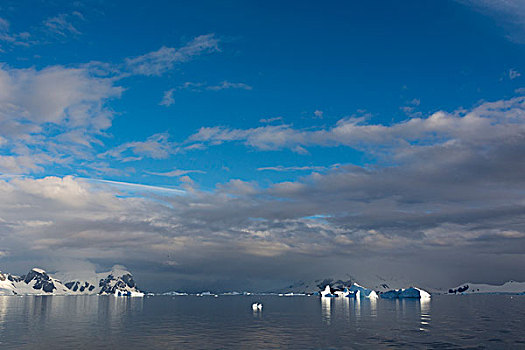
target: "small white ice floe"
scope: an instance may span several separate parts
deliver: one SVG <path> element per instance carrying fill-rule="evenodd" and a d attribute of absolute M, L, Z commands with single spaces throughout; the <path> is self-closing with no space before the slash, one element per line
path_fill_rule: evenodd
<path fill-rule="evenodd" d="M 255 311 L 262 311 L 262 309 L 263 305 L 260 303 L 253 303 L 252 306 L 252 310 Z"/>

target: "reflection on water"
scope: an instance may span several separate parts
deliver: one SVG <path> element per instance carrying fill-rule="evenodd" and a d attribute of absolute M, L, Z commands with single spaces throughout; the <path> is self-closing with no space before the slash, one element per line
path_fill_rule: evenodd
<path fill-rule="evenodd" d="M 4 325 L 7 312 L 7 305 L 8 301 L 7 298 L 4 298 L 0 297 L 0 332 L 2 332 Z"/>
<path fill-rule="evenodd" d="M 321 318 L 325 324 L 330 325 L 332 319 L 337 319 L 338 322 L 344 321 L 348 324 L 352 318 L 357 323 L 361 318 L 368 319 L 373 319 L 377 317 L 378 299 L 357 298 L 357 299 L 341 297 L 339 298 L 320 298 L 322 311 Z M 395 312 L 396 319 L 409 319 L 415 316 L 414 319 L 420 321 L 420 329 L 423 330 L 429 326 L 431 318 L 430 313 L 430 309 L 431 299 L 395 299 L 393 300 L 382 300 L 381 303 L 389 304 Z M 350 308 L 352 305 L 352 311 Z"/>
<path fill-rule="evenodd" d="M 421 323 L 420 330 L 422 331 L 426 331 L 428 330 L 430 326 L 431 316 L 430 311 L 431 303 L 431 299 L 429 298 L 425 298 L 420 300 L 420 315 Z"/>
<path fill-rule="evenodd" d="M 340 322 L 343 318 L 347 324 L 351 321 L 359 322 L 362 316 L 366 318 L 372 318 L 377 317 L 377 306 L 378 300 L 374 299 L 338 297 L 336 298 L 320 298 L 321 308 L 321 319 L 325 324 L 330 325 L 332 319 L 338 319 Z M 400 310 L 402 309 L 400 305 L 396 306 Z"/>
<path fill-rule="evenodd" d="M 330 325 L 331 315 L 331 307 L 332 299 L 334 298 L 326 298 L 323 297 L 319 299 L 321 299 L 322 319 L 325 324 Z"/>
<path fill-rule="evenodd" d="M 390 347 L 413 348 L 456 348 L 467 347 L 514 348 L 525 347 L 525 342 L 521 336 L 525 317 L 525 296 L 437 296 L 427 300 L 404 300 L 333 298 L 304 297 L 282 298 L 275 296 L 237 296 L 213 298 L 179 297 L 125 298 L 87 296 L 63 297 L 56 296 L 36 297 L 0 297 L 0 349 L 86 348 L 86 343 L 91 348 L 142 348 L 153 349 L 180 348 L 191 349 L 224 348 L 230 349 L 269 348 L 315 349 L 324 348 L 377 348 Z M 264 303 L 264 318 L 261 312 L 253 313 L 251 306 L 255 301 Z"/>
<path fill-rule="evenodd" d="M 370 305 L 370 314 L 372 317 L 376 317 L 377 315 L 377 299 L 369 299 Z"/>
<path fill-rule="evenodd" d="M 340 317 L 345 319 L 345 322 L 349 323 L 351 319 L 350 302 L 350 298 L 344 297 L 340 297 L 342 298 L 336 298 L 335 305 L 336 310 L 340 315 Z"/>

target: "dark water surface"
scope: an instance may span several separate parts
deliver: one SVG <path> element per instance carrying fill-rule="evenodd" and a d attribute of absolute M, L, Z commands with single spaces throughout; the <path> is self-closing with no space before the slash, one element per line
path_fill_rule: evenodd
<path fill-rule="evenodd" d="M 401 348 L 525 348 L 525 296 L 495 295 L 475 295 L 471 296 L 434 296 L 430 301 L 408 300 L 396 300 L 358 301 L 342 298 L 323 300 L 313 297 L 241 296 L 202 297 L 186 296 L 169 297 L 123 298 L 90 296 L 0 297 L 0 349 L 188 349 L 273 349 L 282 348 L 305 349 L 362 349 L 396 347 Z M 256 301 L 264 303 L 263 311 L 254 313 L 250 305 Z"/>

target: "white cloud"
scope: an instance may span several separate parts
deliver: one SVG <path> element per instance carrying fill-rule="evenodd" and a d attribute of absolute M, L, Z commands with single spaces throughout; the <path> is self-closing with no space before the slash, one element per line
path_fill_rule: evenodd
<path fill-rule="evenodd" d="M 71 206 L 85 206 L 90 199 L 91 195 L 87 187 L 83 185 L 70 176 L 63 177 L 65 178 L 53 177 L 48 177 L 41 179 L 23 179 L 17 178 L 12 180 L 10 183 L 23 191 L 32 195 Z"/>
<path fill-rule="evenodd" d="M 288 125 L 270 125 L 251 129 L 232 129 L 221 127 L 203 127 L 195 134 L 190 137 L 188 142 L 200 142 L 211 145 L 217 145 L 225 142 L 238 141 L 244 141 L 245 144 L 251 146 L 264 150 L 274 150 L 284 148 L 294 148 L 301 145 L 306 142 L 304 139 L 304 134 L 293 129 Z"/>
<path fill-rule="evenodd" d="M 248 85 L 244 83 L 235 83 L 227 81 L 224 81 L 217 85 L 215 85 L 207 86 L 206 89 L 215 91 L 227 89 L 234 89 L 253 90 L 252 86 Z"/>
<path fill-rule="evenodd" d="M 272 117 L 270 118 L 263 118 L 258 121 L 261 123 L 271 123 L 279 121 L 281 122 L 283 121 L 283 117 Z"/>
<path fill-rule="evenodd" d="M 186 82 L 176 88 L 180 90 L 185 89 L 187 89 L 193 91 L 200 92 L 202 87 L 206 85 L 205 83 L 195 82 Z"/>
<path fill-rule="evenodd" d="M 94 130 L 102 130 L 108 128 L 111 124 L 112 112 L 104 106 L 105 102 L 111 98 L 121 97 L 122 88 L 114 86 L 114 80 L 107 78 L 101 78 L 90 75 L 87 70 L 80 68 L 68 68 L 61 66 L 53 66 L 38 70 L 33 68 L 23 69 L 13 69 L 3 65 L 0 69 L 0 122 L 15 121 L 21 121 L 33 123 L 37 125 L 48 123 L 72 127 L 85 127 Z"/>
<path fill-rule="evenodd" d="M 14 32 L 10 31 L 10 22 L 0 17 L 0 41 L 4 42 L 8 47 L 17 46 L 29 46 L 39 44 L 43 44 L 58 40 L 62 41 L 68 38 L 80 36 L 81 32 L 77 28 L 78 21 L 84 21 L 84 17 L 79 11 L 74 11 L 70 13 L 63 13 L 47 18 L 37 25 L 30 28 L 30 31 Z"/>
<path fill-rule="evenodd" d="M 166 47 L 162 46 L 159 50 L 152 52 L 133 58 L 126 59 L 126 65 L 132 74 L 146 75 L 149 76 L 160 75 L 173 68 L 175 64 L 187 61 L 197 56 L 207 53 L 219 51 L 219 41 L 214 34 L 208 34 L 199 36 L 195 38 L 184 46 L 179 48 Z"/>
<path fill-rule="evenodd" d="M 324 114 L 325 113 L 321 110 L 315 110 L 314 113 L 314 117 L 320 119 L 322 119 Z"/>
<path fill-rule="evenodd" d="M 340 165 L 339 164 L 335 164 L 331 166 L 287 166 L 289 167 L 281 166 L 261 167 L 256 170 L 260 171 L 275 171 L 279 172 L 300 171 L 325 171 L 336 168 Z"/>
<path fill-rule="evenodd" d="M 197 173 L 204 174 L 207 172 L 200 170 L 190 170 L 174 169 L 174 170 L 167 172 L 156 172 L 146 171 L 146 173 L 153 175 L 171 177 L 177 177 L 192 173 Z"/>
<path fill-rule="evenodd" d="M 174 91 L 182 90 L 186 90 L 194 92 L 213 91 L 218 91 L 227 89 L 231 89 L 252 90 L 252 87 L 244 83 L 235 83 L 227 81 L 224 81 L 216 85 L 210 85 L 204 82 L 186 82 L 178 86 L 167 91 L 165 91 L 163 99 L 160 104 L 167 106 L 173 104 L 174 100 L 173 95 Z"/>
<path fill-rule="evenodd" d="M 508 72 L 508 76 L 510 80 L 513 80 L 520 77 L 521 75 L 521 73 L 516 70 L 511 68 Z"/>
<path fill-rule="evenodd" d="M 227 183 L 218 185 L 218 190 L 224 192 L 228 194 L 241 195 L 253 195 L 259 192 L 258 186 L 256 182 L 250 181 L 245 181 L 238 179 L 230 179 Z"/>
<path fill-rule="evenodd" d="M 508 38 L 513 41 L 521 44 L 525 43 L 525 3 L 521 0 L 457 0 L 458 2 L 466 4 L 480 11 L 497 19 L 506 29 Z"/>
<path fill-rule="evenodd" d="M 408 103 L 414 106 L 419 106 L 421 103 L 420 99 L 416 98 L 415 98 Z"/>
<path fill-rule="evenodd" d="M 42 171 L 43 169 L 42 165 L 50 163 L 47 156 L 42 157 L 41 153 L 40 155 L 31 157 L 32 156 L 22 156 L 0 155 L 0 173 L 15 174 L 22 174 L 30 172 L 35 172 Z"/>
<path fill-rule="evenodd" d="M 9 30 L 10 24 L 6 19 L 0 17 L 0 31 L 1 31 L 5 32 Z"/>
<path fill-rule="evenodd" d="M 169 140 L 169 134 L 165 133 L 151 135 L 146 141 L 138 141 L 128 142 L 107 151 L 99 155 L 99 157 L 110 157 L 118 159 L 125 162 L 128 161 L 134 161 L 142 159 L 143 157 L 147 157 L 155 159 L 164 159 L 168 158 L 170 154 L 174 152 L 175 149 L 173 144 Z"/>
<path fill-rule="evenodd" d="M 162 99 L 160 103 L 158 104 L 160 105 L 168 107 L 172 105 L 175 101 L 173 96 L 174 90 L 175 89 L 172 89 L 165 91 Z"/>
<path fill-rule="evenodd" d="M 297 149 L 297 147 L 320 146 L 330 147 L 343 145 L 359 149 L 366 149 L 390 145 L 390 150 L 410 148 L 412 142 L 423 141 L 427 144 L 441 144 L 457 139 L 478 144 L 500 138 L 505 135 L 510 136 L 523 131 L 525 127 L 523 120 L 525 113 L 525 97 L 517 97 L 509 100 L 484 103 L 467 113 L 460 112 L 450 113 L 439 111 L 425 118 L 417 117 L 388 126 L 380 124 L 369 124 L 365 118 L 344 118 L 339 120 L 336 125 L 329 128 L 314 130 L 307 130 L 295 129 L 288 125 L 269 125 L 261 127 L 246 129 L 232 129 L 224 127 L 203 127 L 185 142 L 207 145 L 216 145 L 226 142 L 240 141 L 246 145 L 262 150 Z"/>
<path fill-rule="evenodd" d="M 412 99 L 414 100 L 408 101 L 406 105 L 399 108 L 408 116 L 411 117 L 421 117 L 423 113 L 419 112 L 416 112 L 416 108 L 421 104 L 420 100 L 416 98 Z"/>
<path fill-rule="evenodd" d="M 120 97 L 123 89 L 115 85 L 115 81 L 110 78 L 98 77 L 85 68 L 69 68 L 61 66 L 52 66 L 39 70 L 34 68 L 16 69 L 0 65 L 0 135 L 3 145 L 0 155 L 0 171 L 12 173 L 26 173 L 42 171 L 46 165 L 64 163 L 69 156 L 87 158 L 93 144 L 100 144 L 99 137 L 111 126 L 114 113 L 107 105 L 108 100 Z"/>
<path fill-rule="evenodd" d="M 77 35 L 81 34 L 79 30 L 74 26 L 73 21 L 75 19 L 85 19 L 79 12 L 76 11 L 70 14 L 62 13 L 44 20 L 43 24 L 47 31 L 54 34 L 64 37 L 71 35 Z"/>
<path fill-rule="evenodd" d="M 0 42 L 4 42 L 5 44 L 10 45 L 28 46 L 32 43 L 30 39 L 31 35 L 27 32 L 13 33 L 10 30 L 10 23 L 6 20 L 0 17 Z M 2 50 L 0 47 L 0 53 Z"/>

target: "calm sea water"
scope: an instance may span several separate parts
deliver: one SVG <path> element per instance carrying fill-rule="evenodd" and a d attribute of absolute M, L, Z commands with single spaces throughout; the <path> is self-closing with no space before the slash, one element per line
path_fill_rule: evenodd
<path fill-rule="evenodd" d="M 434 296 L 430 301 L 402 300 L 355 301 L 344 298 L 321 300 L 317 297 L 241 296 L 201 297 L 188 296 L 170 297 L 122 298 L 88 296 L 0 297 L 0 349 L 76 349 L 80 348 L 107 349 L 270 349 L 286 348 L 297 349 L 362 349 L 396 347 L 407 348 L 525 348 L 525 296 L 491 295 L 470 296 Z M 251 305 L 255 300 L 264 304 L 263 312 L 252 312 Z"/>

